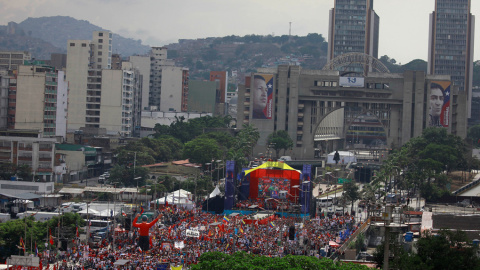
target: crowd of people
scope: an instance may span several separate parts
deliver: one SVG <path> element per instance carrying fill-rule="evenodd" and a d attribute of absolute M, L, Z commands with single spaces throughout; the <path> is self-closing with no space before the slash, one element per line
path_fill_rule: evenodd
<path fill-rule="evenodd" d="M 60 254 L 60 264 L 55 265 L 56 270 L 69 269 L 156 269 L 162 265 L 170 265 L 181 266 L 187 270 L 191 264 L 196 264 L 203 253 L 213 251 L 217 251 L 230 254 L 239 251 L 266 256 L 281 257 L 289 254 L 314 256 L 318 258 L 331 255 L 339 245 L 332 246 L 332 242 L 340 244 L 348 238 L 361 224 L 356 222 L 353 216 L 347 215 L 342 216 L 318 217 L 304 220 L 297 217 L 269 217 L 269 222 L 265 225 L 253 219 L 253 214 L 248 216 L 240 215 L 223 216 L 204 212 L 197 208 L 187 210 L 171 206 L 157 211 L 160 217 L 158 222 L 150 230 L 149 240 L 150 250 L 146 251 L 142 249 L 139 243 L 139 233 L 134 226 L 130 232 L 116 234 L 114 245 L 111 237 L 106 239 L 94 247 L 83 244 L 77 245 Z M 125 260 L 123 265 L 114 264 L 120 260 Z M 291 228 L 295 228 L 292 241 Z M 194 233 L 187 236 L 187 230 Z"/>

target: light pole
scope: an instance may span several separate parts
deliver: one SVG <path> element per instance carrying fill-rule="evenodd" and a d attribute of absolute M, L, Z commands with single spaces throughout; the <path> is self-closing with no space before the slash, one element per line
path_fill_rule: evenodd
<path fill-rule="evenodd" d="M 116 232 L 115 233 L 116 227 L 116 198 L 117 194 L 116 189 L 116 184 L 119 182 L 114 182 L 114 190 L 115 188 L 114 195 L 114 204 L 113 221 L 114 225 L 113 230 L 113 243 L 112 248 L 113 252 L 115 252 L 115 248 Z"/>
<path fill-rule="evenodd" d="M 148 198 L 147 191 L 149 186 L 150 188 L 150 185 L 145 185 L 145 207 L 149 206 L 148 205 Z M 150 210 L 149 208 L 148 210 Z"/>
<path fill-rule="evenodd" d="M 137 187 L 137 192 L 135 198 L 135 204 L 137 204 L 138 198 L 138 192 L 139 194 L 138 185 L 138 180 L 142 178 L 143 177 L 134 177 L 133 181 L 134 180 L 135 181 L 136 179 Z"/>

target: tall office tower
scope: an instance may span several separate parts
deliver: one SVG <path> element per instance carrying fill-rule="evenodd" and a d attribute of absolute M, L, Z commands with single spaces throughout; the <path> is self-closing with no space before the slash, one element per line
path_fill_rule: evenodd
<path fill-rule="evenodd" d="M 472 85 L 473 75 L 474 26 L 475 22 L 474 16 L 470 12 L 471 0 L 435 0 L 435 11 L 430 15 L 429 36 L 428 74 L 445 75 L 451 75 L 452 82 L 459 90 L 467 92 L 467 108 L 468 118 L 472 117 L 471 116 Z"/>
<path fill-rule="evenodd" d="M 102 70 L 107 70 L 111 69 L 112 40 L 112 34 L 107 31 L 94 31 L 92 40 L 69 40 L 67 48 L 67 59 L 66 78 L 70 85 L 68 115 L 68 131 L 77 130 L 83 127 L 100 128 L 100 107 L 104 94 L 102 94 Z"/>
<path fill-rule="evenodd" d="M 52 67 L 43 65 L 20 65 L 17 76 L 16 101 L 15 106 L 11 108 L 15 110 L 15 118 L 14 129 L 32 129 L 41 130 L 44 137 L 60 136 L 66 139 L 66 121 L 67 117 L 68 85 L 64 79 L 64 71 L 59 71 Z"/>
<path fill-rule="evenodd" d="M 150 55 L 151 66 L 150 71 L 149 98 L 149 110 L 168 112 L 166 111 L 187 111 L 188 101 L 188 69 L 175 66 L 173 60 L 167 60 L 167 48 L 163 47 L 152 47 Z"/>
<path fill-rule="evenodd" d="M 378 59 L 379 24 L 379 17 L 373 9 L 373 0 L 335 0 L 335 4 L 334 8 L 330 10 L 329 17 L 329 26 L 328 43 L 327 62 L 340 55 L 355 52 L 365 53 Z"/>

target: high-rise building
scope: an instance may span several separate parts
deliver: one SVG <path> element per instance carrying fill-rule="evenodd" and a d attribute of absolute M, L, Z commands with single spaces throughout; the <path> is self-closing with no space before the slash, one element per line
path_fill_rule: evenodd
<path fill-rule="evenodd" d="M 94 31 L 92 40 L 68 40 L 66 78 L 70 85 L 68 115 L 68 131 L 74 131 L 82 128 L 105 129 L 107 134 L 117 134 L 128 137 L 133 136 L 135 117 L 140 117 L 139 105 L 134 102 L 141 102 L 140 96 L 142 83 L 140 74 L 128 62 L 115 64 L 117 69 L 112 69 L 112 34 L 107 31 Z M 138 119 L 138 128 L 140 120 Z"/>
<path fill-rule="evenodd" d="M 335 4 L 334 8 L 330 10 L 329 17 L 328 49 L 327 56 L 327 62 L 340 55 L 353 52 L 364 53 L 374 57 L 378 59 L 379 24 L 379 17 L 373 9 L 373 0 L 335 0 Z"/>
<path fill-rule="evenodd" d="M 472 82 L 473 78 L 473 60 L 474 38 L 474 17 L 470 12 L 471 0 L 435 0 L 435 11 L 430 16 L 429 39 L 428 74 L 445 75 L 450 75 L 453 83 L 459 90 L 467 92 L 467 107 L 468 117 L 471 117 Z"/>
<path fill-rule="evenodd" d="M 149 99 L 149 109 L 155 111 L 161 111 L 165 112 L 170 111 L 183 112 L 187 111 L 188 99 L 188 69 L 175 66 L 173 60 L 167 60 L 167 47 L 152 47 L 150 55 L 151 66 L 150 71 Z"/>
<path fill-rule="evenodd" d="M 20 65 L 18 70 L 16 91 L 15 95 L 16 105 L 10 109 L 15 109 L 14 124 L 14 128 L 18 129 L 41 130 L 43 137 L 51 137 L 55 136 L 66 137 L 66 128 L 68 92 L 68 85 L 64 79 L 64 71 L 59 71 L 52 67 L 47 65 Z"/>
<path fill-rule="evenodd" d="M 142 94 L 141 99 L 142 103 L 140 108 L 142 109 L 140 110 L 148 110 L 149 104 L 150 81 L 151 65 L 151 63 L 150 56 L 146 55 L 148 56 L 130 56 L 129 58 L 129 62 L 132 63 L 133 67 L 134 68 L 139 71 L 143 78 L 142 81 Z"/>

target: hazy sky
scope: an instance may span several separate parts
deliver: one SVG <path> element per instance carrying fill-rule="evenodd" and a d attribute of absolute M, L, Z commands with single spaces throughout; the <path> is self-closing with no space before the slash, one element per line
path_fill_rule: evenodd
<path fill-rule="evenodd" d="M 318 33 L 328 38 L 328 14 L 334 4 L 334 0 L 191 0 L 0 0 L 0 24 L 5 25 L 11 21 L 19 23 L 29 17 L 55 16 L 60 15 L 88 21 L 93 24 L 130 38 L 141 39 L 143 44 L 154 46 L 160 46 L 175 42 L 179 39 L 189 39 L 233 35 L 242 36 L 250 34 L 263 35 L 283 35 L 289 33 L 289 22 L 292 22 L 292 35 L 304 36 L 310 33 Z M 374 0 L 374 9 L 380 18 L 380 33 L 379 56 L 387 55 L 404 64 L 416 58 L 427 60 L 428 44 L 428 16 L 434 9 L 434 0 Z M 472 0 L 472 15 L 480 15 L 480 0 Z M 475 49 L 480 45 L 480 26 L 477 22 Z M 479 55 L 475 54 L 473 59 L 480 59 Z"/>

